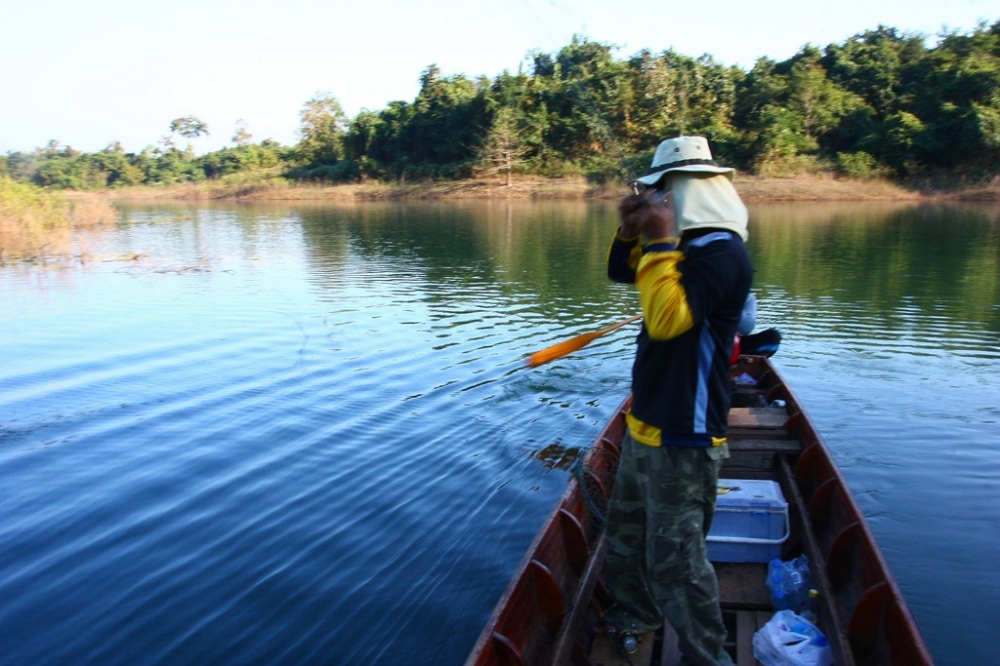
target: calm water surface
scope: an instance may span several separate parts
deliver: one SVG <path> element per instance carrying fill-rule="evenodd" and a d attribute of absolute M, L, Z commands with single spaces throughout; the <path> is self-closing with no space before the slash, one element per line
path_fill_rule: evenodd
<path fill-rule="evenodd" d="M 580 353 L 534 371 L 521 367 L 522 356 L 574 334 L 606 325 L 638 311 L 635 293 L 602 277 L 606 242 L 615 225 L 613 204 L 478 203 L 283 207 L 127 207 L 120 227 L 80 239 L 92 261 L 0 267 L 0 660 L 5 664 L 457 664 L 462 662 L 518 561 L 567 481 L 566 463 L 584 449 L 627 391 L 634 327 L 598 341 Z M 761 326 L 780 326 L 786 339 L 775 360 L 818 425 L 865 513 L 939 664 L 995 663 L 1000 641 L 992 625 L 1000 604 L 1000 308 L 1000 209 L 974 206 L 789 205 L 753 208 L 751 248 L 756 264 Z"/>

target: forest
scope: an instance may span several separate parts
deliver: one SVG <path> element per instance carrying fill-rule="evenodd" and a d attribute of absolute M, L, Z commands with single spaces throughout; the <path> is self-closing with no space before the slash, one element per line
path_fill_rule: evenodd
<path fill-rule="evenodd" d="M 618 57 L 615 46 L 578 37 L 554 53 L 530 52 L 517 72 L 505 71 L 493 78 L 443 73 L 433 64 L 420 73 L 420 90 L 413 101 L 393 101 L 380 111 L 364 110 L 349 119 L 334 95 L 320 92 L 301 107 L 298 143 L 289 147 L 270 140 L 255 142 L 246 125 L 238 124 L 229 147 L 198 156 L 183 142 L 210 132 L 196 116 L 174 119 L 164 140 L 135 154 L 116 143 L 91 154 L 52 142 L 31 152 L 9 152 L 0 157 L 0 178 L 55 189 L 85 190 L 180 183 L 256 175 L 326 183 L 377 181 L 402 183 L 493 176 L 501 178 L 583 176 L 595 183 L 626 181 L 644 172 L 659 140 L 687 133 L 707 136 L 718 162 L 761 176 L 831 173 L 852 178 L 920 182 L 974 183 L 996 178 L 1000 155 L 1000 21 L 965 32 L 944 33 L 929 47 L 927 37 L 881 26 L 824 48 L 806 46 L 785 62 L 760 58 L 749 71 L 717 62 L 713 56 L 690 57 L 671 50 Z"/>

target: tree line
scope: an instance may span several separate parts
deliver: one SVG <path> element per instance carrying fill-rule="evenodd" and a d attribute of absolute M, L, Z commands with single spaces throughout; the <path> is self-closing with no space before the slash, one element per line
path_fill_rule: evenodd
<path fill-rule="evenodd" d="M 517 72 L 505 71 L 494 78 L 444 74 L 433 64 L 420 73 L 420 90 L 413 101 L 392 101 L 382 111 L 363 110 L 349 119 L 333 94 L 318 94 L 301 108 L 298 144 L 288 147 L 270 140 L 254 143 L 247 125 L 240 120 L 229 147 L 200 156 L 177 145 L 174 135 L 188 139 L 208 133 L 208 127 L 194 116 L 175 119 L 160 144 L 131 154 L 116 143 L 97 153 L 84 153 L 55 142 L 31 152 L 11 152 L 0 158 L 0 174 L 52 188 L 83 189 L 191 182 L 241 173 L 279 174 L 292 179 L 329 182 L 441 180 L 500 174 L 508 180 L 519 175 L 554 177 L 580 174 L 596 182 L 623 181 L 645 172 L 655 147 L 662 139 L 683 134 L 705 135 L 719 162 L 762 176 L 828 171 L 856 178 L 916 179 L 945 175 L 973 181 L 993 177 L 1000 162 L 1000 19 L 991 26 L 983 22 L 972 31 L 943 33 L 933 47 L 921 36 L 882 26 L 821 49 L 810 44 L 783 62 L 761 57 L 750 70 L 722 64 L 709 55 L 694 58 L 669 50 L 657 54 L 647 50 L 619 59 L 614 46 L 578 36 L 555 53 L 531 52 Z"/>

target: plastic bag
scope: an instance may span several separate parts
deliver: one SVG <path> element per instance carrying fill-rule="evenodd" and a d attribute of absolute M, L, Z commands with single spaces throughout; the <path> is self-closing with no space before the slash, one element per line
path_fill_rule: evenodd
<path fill-rule="evenodd" d="M 804 554 L 784 563 L 781 559 L 774 559 L 769 563 L 766 584 L 772 594 L 772 603 L 775 610 L 791 610 L 797 612 L 801 610 L 808 596 L 810 573 L 808 559 Z"/>
<path fill-rule="evenodd" d="M 752 644 L 754 657 L 765 666 L 830 666 L 833 662 L 832 652 L 825 636 L 816 626 L 789 610 L 780 610 L 765 625 L 754 634 Z"/>

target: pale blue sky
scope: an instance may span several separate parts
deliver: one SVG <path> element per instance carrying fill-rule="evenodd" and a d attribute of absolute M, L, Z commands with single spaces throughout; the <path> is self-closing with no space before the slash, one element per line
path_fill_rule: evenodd
<path fill-rule="evenodd" d="M 531 49 L 554 52 L 577 34 L 617 45 L 620 58 L 646 48 L 657 51 L 669 48 L 693 57 L 709 52 L 721 62 L 748 68 L 762 55 L 783 61 L 806 44 L 825 46 L 881 24 L 933 37 L 945 28 L 968 33 L 980 19 L 990 24 L 1000 19 L 1000 0 L 805 0 L 617 2 L 610 0 L 441 0 L 434 2 L 370 0 L 171 0 L 0 0 L 0 153 L 37 148 L 52 139 L 85 151 L 96 151 L 118 139 L 128 151 L 138 151 L 167 134 L 170 120 L 191 113 L 209 124 L 210 135 L 194 141 L 198 153 L 230 145 L 237 119 L 244 119 L 256 142 L 269 137 L 286 144 L 295 143 L 299 109 L 316 91 L 331 91 L 351 117 L 363 108 L 379 110 L 395 99 L 413 101 L 422 69 L 435 62 L 444 73 L 495 76 L 505 69 L 516 70 Z"/>

